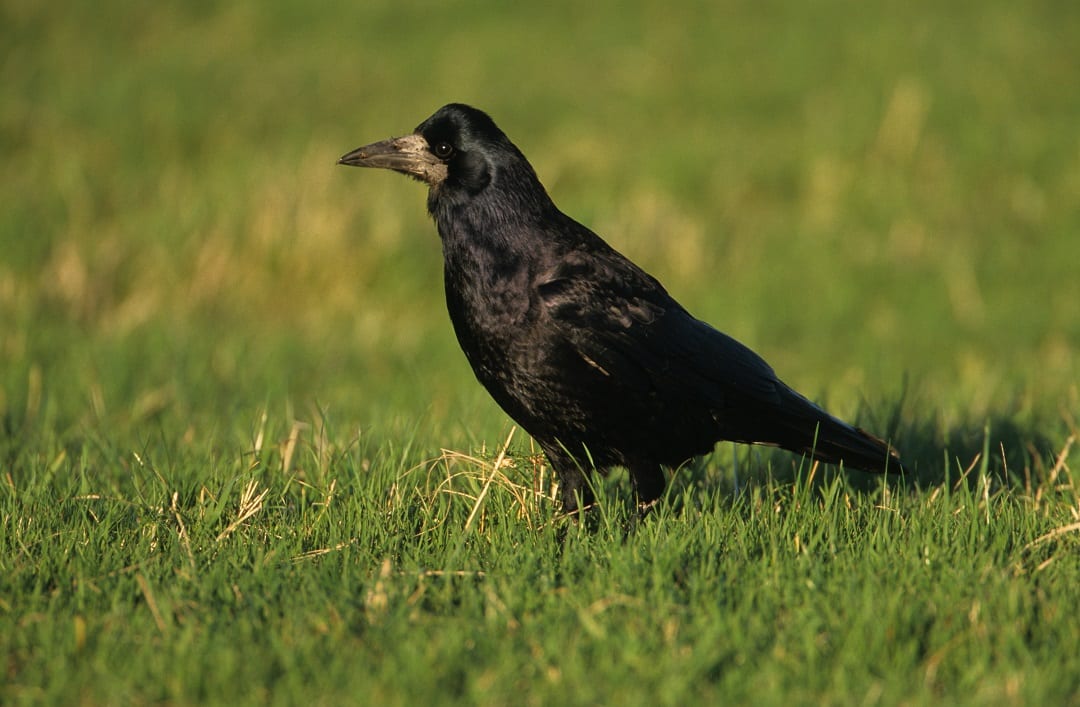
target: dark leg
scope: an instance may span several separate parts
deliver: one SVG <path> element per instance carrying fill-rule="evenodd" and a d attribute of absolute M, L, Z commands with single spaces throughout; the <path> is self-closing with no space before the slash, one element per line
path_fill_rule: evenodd
<path fill-rule="evenodd" d="M 554 448 L 542 445 L 549 462 L 559 482 L 559 492 L 564 514 L 569 515 L 575 515 L 581 510 L 587 509 L 593 502 L 593 495 L 586 478 L 585 472 L 579 464 L 559 446 Z"/>
<path fill-rule="evenodd" d="M 576 515 L 579 511 L 588 509 L 593 503 L 593 496 L 584 476 L 576 467 L 573 472 L 565 474 L 559 474 L 560 482 L 560 496 L 563 512 L 567 515 Z"/>
<path fill-rule="evenodd" d="M 664 492 L 666 481 L 661 466 L 657 463 L 645 461 L 636 461 L 629 466 L 629 470 L 634 487 L 638 509 L 643 514 L 649 510 L 660 498 Z"/>

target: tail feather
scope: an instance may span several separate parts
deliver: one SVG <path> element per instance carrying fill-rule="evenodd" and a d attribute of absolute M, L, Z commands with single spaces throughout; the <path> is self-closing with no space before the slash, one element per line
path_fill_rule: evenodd
<path fill-rule="evenodd" d="M 846 468 L 856 468 L 867 472 L 882 473 L 888 471 L 905 472 L 897 451 L 888 442 L 867 432 L 860 428 L 849 425 L 830 416 L 828 416 L 817 424 L 816 437 L 811 448 L 801 450 L 824 462 L 837 464 L 842 462 Z"/>
<path fill-rule="evenodd" d="M 873 473 L 905 472 L 897 450 L 884 440 L 834 417 L 788 387 L 783 393 L 779 408 L 770 408 L 766 416 L 769 421 L 767 428 L 747 441 L 752 443 L 772 445 L 809 456 L 825 463 L 842 464 L 847 468 L 854 468 Z"/>

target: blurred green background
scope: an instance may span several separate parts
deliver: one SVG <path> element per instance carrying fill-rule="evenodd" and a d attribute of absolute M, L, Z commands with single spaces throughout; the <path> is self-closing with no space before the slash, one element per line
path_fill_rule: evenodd
<path fill-rule="evenodd" d="M 421 429 L 429 446 L 497 445 L 508 422 L 473 379 L 454 341 L 442 300 L 439 244 L 419 186 L 399 177 L 336 167 L 336 157 L 357 145 L 407 131 L 445 102 L 464 101 L 487 110 L 527 154 L 558 204 L 660 278 L 691 311 L 754 347 L 792 384 L 844 415 L 896 405 L 908 383 L 903 415 L 940 429 L 999 417 L 1067 428 L 1077 408 L 1075 348 L 1080 337 L 1080 8 L 1061 2 L 550 3 L 510 8 L 501 3 L 333 2 L 40 3 L 5 0 L 2 6 L 0 143 L 0 409 L 9 438 L 43 432 L 77 438 L 88 426 L 136 436 L 153 420 L 168 437 L 205 439 L 249 429 L 263 408 L 306 416 L 318 404 L 344 425 L 395 434 Z"/>
<path fill-rule="evenodd" d="M 1080 261 L 1080 8 L 1076 2 L 647 2 L 298 2 L 294 0 L 161 3 L 0 0 L 0 630 L 0 701 L 75 703 L 293 703 L 590 702 L 926 703 L 1075 703 L 1076 486 Z M 557 203 L 659 278 L 689 310 L 758 350 L 792 386 L 895 441 L 924 477 L 971 467 L 970 486 L 938 483 L 910 493 L 777 483 L 765 471 L 799 461 L 743 451 L 742 476 L 765 480 L 744 494 L 730 493 L 731 454 L 722 452 L 684 474 L 651 520 L 627 537 L 614 502 L 580 526 L 559 518 L 537 488 L 527 437 L 517 433 L 506 468 L 492 462 L 511 425 L 473 378 L 452 334 L 443 303 L 440 246 L 419 185 L 394 174 L 337 167 L 337 157 L 361 144 L 404 133 L 451 100 L 486 109 L 531 160 Z"/>

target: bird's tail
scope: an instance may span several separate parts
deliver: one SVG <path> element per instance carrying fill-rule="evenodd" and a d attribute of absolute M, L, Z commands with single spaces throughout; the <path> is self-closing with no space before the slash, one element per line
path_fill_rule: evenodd
<path fill-rule="evenodd" d="M 897 450 L 884 440 L 834 417 L 793 390 L 789 388 L 783 391 L 780 410 L 771 410 L 770 438 L 752 440 L 754 443 L 773 445 L 831 464 L 843 464 L 845 468 L 854 468 L 873 473 L 904 472 Z"/>

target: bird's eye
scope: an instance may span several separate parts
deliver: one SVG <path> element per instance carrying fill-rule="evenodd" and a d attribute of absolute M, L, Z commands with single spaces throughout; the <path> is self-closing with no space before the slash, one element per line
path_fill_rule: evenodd
<path fill-rule="evenodd" d="M 444 160 L 448 158 L 453 154 L 454 150 L 453 146 L 447 142 L 437 142 L 433 149 L 434 154 L 440 159 Z"/>

